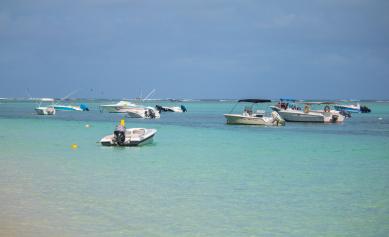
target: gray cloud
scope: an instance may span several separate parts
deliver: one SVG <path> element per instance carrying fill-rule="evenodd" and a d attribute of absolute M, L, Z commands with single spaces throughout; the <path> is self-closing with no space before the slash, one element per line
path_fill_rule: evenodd
<path fill-rule="evenodd" d="M 4 86 L 0 87 L 0 97 L 24 95 L 24 89 L 20 90 L 20 83 L 35 89 L 42 97 L 55 84 L 61 85 L 64 89 L 57 89 L 60 95 L 74 89 L 74 85 L 95 86 L 96 91 L 107 90 L 104 95 L 112 97 L 116 93 L 114 88 L 105 84 L 108 77 L 112 84 L 128 84 L 137 94 L 140 88 L 153 88 L 158 85 L 161 97 L 243 97 L 247 94 L 254 95 L 259 88 L 269 88 L 261 95 L 279 97 L 292 92 L 291 97 L 301 97 L 301 90 L 306 96 L 331 97 L 386 97 L 384 86 L 388 86 L 389 60 L 388 44 L 389 40 L 388 15 L 389 1 L 327 1 L 322 0 L 293 2 L 289 1 L 162 1 L 89 0 L 77 1 L 20 1 L 16 0 L 0 2 L 0 81 Z M 359 86 L 367 81 L 381 84 L 368 94 Z M 170 87 L 179 83 L 182 79 L 189 88 L 203 88 L 200 92 L 187 89 L 184 95 L 181 88 Z M 316 90 L 315 85 L 333 84 L 341 85 L 330 90 Z M 122 89 L 123 96 L 130 97 L 128 90 Z M 222 88 L 222 84 L 234 88 Z M 42 89 L 37 84 L 46 86 Z M 278 90 L 273 90 L 275 83 Z"/>

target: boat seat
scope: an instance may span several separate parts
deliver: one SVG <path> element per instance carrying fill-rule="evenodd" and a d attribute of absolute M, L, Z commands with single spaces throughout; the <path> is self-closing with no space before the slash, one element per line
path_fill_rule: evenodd
<path fill-rule="evenodd" d="M 143 135 L 145 134 L 145 130 L 143 129 L 137 129 L 139 130 L 134 130 L 132 133 L 132 134 Z"/>

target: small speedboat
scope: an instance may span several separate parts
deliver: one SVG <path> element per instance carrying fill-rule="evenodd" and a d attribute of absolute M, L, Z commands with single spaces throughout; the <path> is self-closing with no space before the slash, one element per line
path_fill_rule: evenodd
<path fill-rule="evenodd" d="M 161 111 L 166 112 L 176 112 L 178 113 L 187 112 L 187 110 L 185 106 L 183 105 L 179 106 L 181 107 L 175 106 L 170 106 L 172 107 L 157 105 L 155 106 L 157 110 L 161 112 Z"/>
<path fill-rule="evenodd" d="M 40 101 L 39 105 L 35 108 L 36 113 L 39 115 L 55 115 L 56 111 L 53 105 L 43 105 L 44 102 L 53 102 L 54 100 L 55 99 L 47 98 L 40 98 L 36 100 L 38 100 Z"/>
<path fill-rule="evenodd" d="M 52 106 L 57 110 L 66 111 L 89 111 L 89 109 L 87 105 L 85 104 L 81 104 L 80 106 L 66 105 L 62 105 L 56 104 Z"/>
<path fill-rule="evenodd" d="M 361 107 L 359 103 L 358 104 L 344 105 L 338 104 L 334 105 L 335 110 L 340 111 L 347 111 L 353 113 L 360 113 L 361 111 Z"/>
<path fill-rule="evenodd" d="M 110 113 L 127 113 L 128 117 L 133 118 L 140 118 L 151 119 L 160 118 L 160 114 L 158 110 L 152 107 L 145 106 L 126 101 L 121 101 L 115 104 L 100 105 L 101 111 L 106 111 Z"/>
<path fill-rule="evenodd" d="M 110 104 L 100 105 L 101 110 L 106 111 L 110 113 L 127 113 L 127 110 L 132 108 L 137 107 L 137 105 L 131 102 L 127 101 L 119 101 L 118 103 L 114 104 Z"/>
<path fill-rule="evenodd" d="M 54 107 L 46 107 L 40 106 L 36 108 L 35 109 L 36 113 L 39 115 L 55 115 L 56 111 Z"/>
<path fill-rule="evenodd" d="M 139 106 L 137 107 L 125 109 L 126 112 L 128 117 L 133 118 L 154 119 L 160 118 L 160 114 L 159 111 L 152 107 L 149 107 Z"/>
<path fill-rule="evenodd" d="M 157 131 L 156 129 L 140 128 L 128 128 L 130 129 L 121 130 L 115 129 L 114 134 L 108 135 L 104 137 L 100 140 L 100 143 L 104 146 L 138 146 L 153 142 L 152 141 Z"/>

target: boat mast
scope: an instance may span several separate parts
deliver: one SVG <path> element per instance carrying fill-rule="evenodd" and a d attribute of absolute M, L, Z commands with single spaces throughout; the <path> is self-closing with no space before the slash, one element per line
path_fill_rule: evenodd
<path fill-rule="evenodd" d="M 141 100 L 144 101 L 148 99 L 149 99 L 149 96 L 150 98 L 152 94 L 156 92 L 156 89 L 154 89 L 143 99 Z"/>

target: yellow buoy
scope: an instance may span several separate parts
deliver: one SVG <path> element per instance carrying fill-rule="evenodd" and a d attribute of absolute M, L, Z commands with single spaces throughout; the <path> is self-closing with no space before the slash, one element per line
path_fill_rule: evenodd
<path fill-rule="evenodd" d="M 121 119 L 120 124 L 121 126 L 125 127 L 125 120 L 123 119 Z"/>
<path fill-rule="evenodd" d="M 72 144 L 71 147 L 73 149 L 77 149 L 78 147 L 78 145 L 76 144 Z"/>

